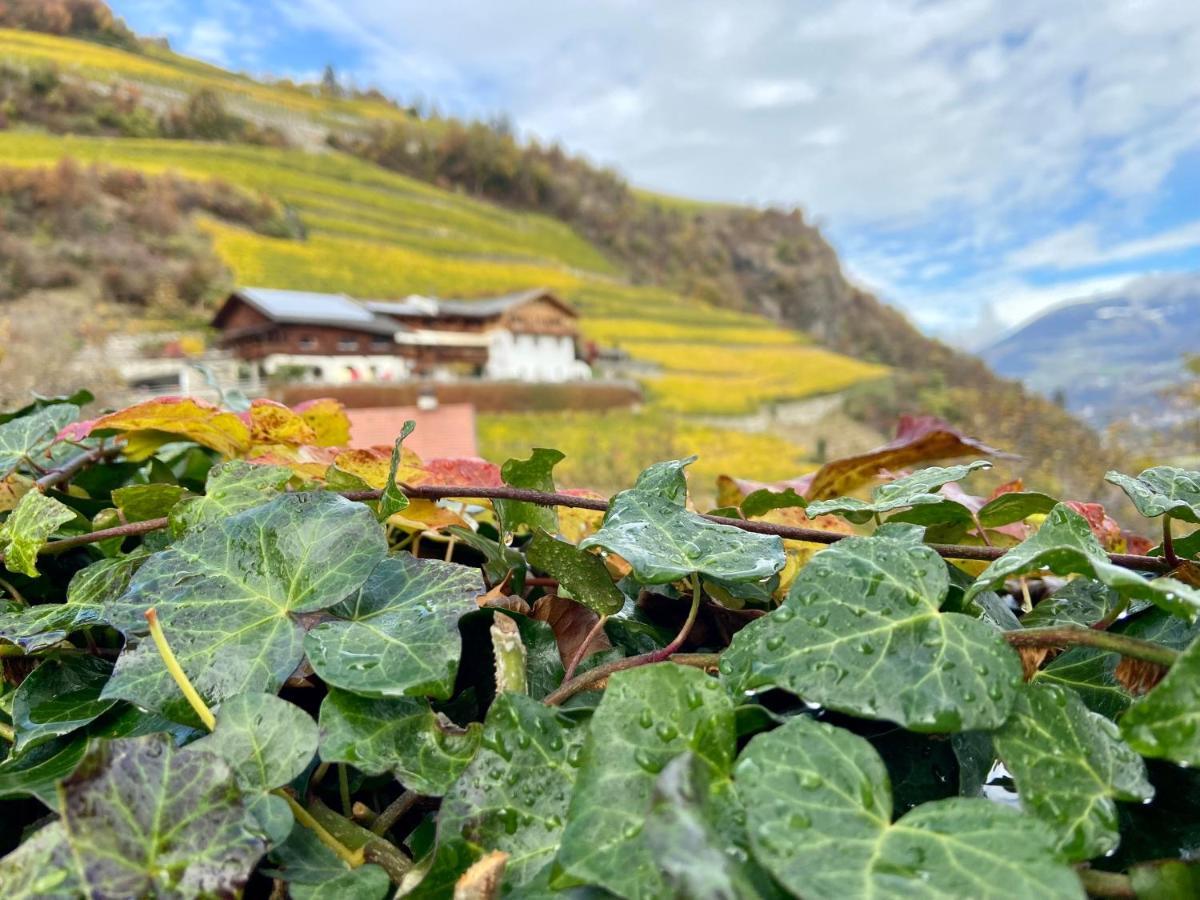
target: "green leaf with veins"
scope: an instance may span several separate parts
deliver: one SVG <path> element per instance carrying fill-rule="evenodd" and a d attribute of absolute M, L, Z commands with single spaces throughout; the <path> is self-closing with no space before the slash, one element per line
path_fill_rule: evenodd
<path fill-rule="evenodd" d="M 452 692 L 460 656 L 459 617 L 478 608 L 474 599 L 485 591 L 478 569 L 435 560 L 424 560 L 405 553 L 381 561 L 356 594 L 329 611 L 337 618 L 317 624 L 306 636 L 304 645 L 311 667 L 327 684 L 364 695 L 381 697 L 426 696 L 448 699 Z"/>
<path fill-rule="evenodd" d="M 49 604 L 34 606 L 23 606 L 13 603 L 0 605 L 0 640 L 18 646 L 26 653 L 32 653 L 52 646 L 65 640 L 72 632 L 103 623 L 103 608 L 97 604 L 83 603 Z"/>
<path fill-rule="evenodd" d="M 1071 861 L 1084 861 L 1116 849 L 1120 839 L 1116 801 L 1144 801 L 1153 797 L 1154 787 L 1148 782 L 1144 761 L 1121 738 L 1116 726 L 1107 718 L 1089 711 L 1075 691 L 1048 684 L 1023 687 L 1009 721 L 993 734 L 995 750 L 1016 783 L 1022 807 L 1048 824 L 1058 834 L 1058 850 Z"/>
<path fill-rule="evenodd" d="M 212 753 L 222 758 L 232 770 L 239 785 L 246 792 L 268 791 L 289 783 L 305 770 L 317 750 L 318 738 L 317 725 L 305 711 L 273 694 L 248 692 L 224 700 L 216 711 L 216 728 L 212 733 L 189 745 L 186 749 Z"/>
<path fill-rule="evenodd" d="M 1048 495 L 1038 492 L 1006 492 L 991 499 L 978 511 L 977 516 L 982 526 L 990 528 L 996 528 L 1022 520 L 1032 515 L 1049 513 L 1059 501 Z"/>
<path fill-rule="evenodd" d="M 1018 658 L 989 624 L 965 615 L 939 611 L 949 586 L 948 568 L 932 548 L 912 541 L 907 533 L 895 531 L 868 538 L 848 538 L 815 555 L 793 582 L 783 606 L 740 630 L 720 660 L 721 674 L 733 691 L 777 686 L 824 706 L 861 717 L 894 721 L 913 731 L 938 732 L 996 728 L 1008 717 L 1022 677 Z"/>
<path fill-rule="evenodd" d="M 1040 602 L 1030 611 L 1021 617 L 1022 627 L 1038 627 L 1055 625 L 1072 624 L 1089 627 L 1099 622 L 1112 612 L 1120 602 L 1120 596 L 1117 591 L 1099 582 L 1084 578 L 1075 578 Z M 1139 608 L 1145 608 L 1145 604 L 1139 604 Z"/>
<path fill-rule="evenodd" d="M 789 487 L 781 491 L 774 491 L 766 488 L 753 491 L 744 498 L 738 506 L 745 517 L 750 518 L 762 516 L 774 510 L 788 508 L 798 508 L 805 509 L 808 505 L 807 500 L 796 493 L 793 488 Z"/>
<path fill-rule="evenodd" d="M 16 734 L 15 749 L 19 752 L 71 732 L 88 724 L 109 710 L 117 701 L 100 699 L 100 694 L 112 671 L 112 663 L 83 653 L 66 653 L 47 657 L 21 684 L 14 695 L 12 716 Z"/>
<path fill-rule="evenodd" d="M 162 483 L 128 485 L 112 491 L 112 499 L 114 506 L 120 510 L 126 521 L 133 522 L 145 521 L 166 516 L 185 494 L 185 490 L 181 485 Z"/>
<path fill-rule="evenodd" d="M 1177 615 L 1193 618 L 1200 612 L 1200 591 L 1172 578 L 1162 577 L 1150 580 L 1110 562 L 1107 553 L 1092 532 L 1085 518 L 1065 504 L 1058 504 L 1049 514 L 1037 533 L 990 564 L 979 576 L 965 596 L 968 601 L 980 592 L 1000 586 L 1008 577 L 1042 569 L 1059 575 L 1078 574 L 1096 580 L 1133 599 L 1146 600 Z"/>
<path fill-rule="evenodd" d="M 8 855 L 0 859 L 0 884 L 4 887 L 5 900 L 75 900 L 84 895 L 61 821 L 55 821 L 38 830 Z"/>
<path fill-rule="evenodd" d="M 62 737 L 10 756 L 0 764 L 0 799 L 25 796 L 34 796 L 45 805 L 53 809 L 58 807 L 57 783 L 71 774 L 78 766 L 87 752 L 88 738 L 81 733 Z"/>
<path fill-rule="evenodd" d="M 535 448 L 528 460 L 508 459 L 501 468 L 501 476 L 505 484 L 518 488 L 547 492 L 554 492 L 553 468 L 566 457 L 558 450 Z M 495 500 L 494 505 L 503 533 L 514 534 L 522 524 L 534 531 L 541 529 L 551 533 L 558 533 L 557 513 L 554 508 L 540 506 L 523 501 Z"/>
<path fill-rule="evenodd" d="M 388 477 L 379 501 L 378 514 L 382 522 L 394 514 L 404 510 L 409 506 L 409 499 L 400 488 L 396 481 L 397 475 L 402 459 L 402 448 L 404 440 L 411 435 L 415 427 L 415 421 L 408 420 L 403 423 L 400 435 L 395 440 L 390 460 Z"/>
<path fill-rule="evenodd" d="M 553 860 L 559 846 L 576 777 L 586 728 L 576 726 L 568 716 L 525 695 L 506 693 L 498 695 L 485 718 L 481 748 L 443 800 L 437 826 L 439 844 L 465 841 L 475 854 L 498 849 L 509 854 L 503 882 L 507 891 L 519 891 Z"/>
<path fill-rule="evenodd" d="M 1121 732 L 1132 747 L 1144 756 L 1167 759 L 1182 765 L 1200 765 L 1200 638 L 1196 638 L 1173 663 L 1163 680 L 1147 694 L 1132 704 L 1120 719 Z"/>
<path fill-rule="evenodd" d="M 130 636 L 146 633 L 145 610 L 155 606 L 164 631 L 180 663 L 200 694 L 213 704 L 240 693 L 275 692 L 292 673 L 303 657 L 303 626 L 295 615 L 335 605 L 357 590 L 387 551 L 383 532 L 367 507 L 328 493 L 289 494 L 186 534 L 170 548 L 151 557 L 134 577 L 126 594 L 108 609 L 111 622 Z M 151 641 L 143 638 L 135 647 L 124 650 L 103 696 L 125 699 L 187 722 L 195 718 Z"/>
<path fill-rule="evenodd" d="M 0 550 L 4 555 L 5 566 L 9 571 L 21 573 L 34 579 L 39 575 L 36 565 L 37 554 L 57 528 L 75 518 L 75 512 L 58 501 L 33 489 L 23 496 L 4 523 L 0 527 Z"/>
<path fill-rule="evenodd" d="M 657 777 L 671 759 L 689 750 L 716 776 L 728 775 L 735 750 L 735 718 L 732 700 L 716 680 L 699 670 L 662 662 L 614 673 L 591 721 L 556 863 L 560 870 L 551 881 L 557 889 L 579 884 L 599 885 L 621 896 L 668 897 L 673 895 L 641 835 Z"/>
<path fill-rule="evenodd" d="M 971 512 L 958 503 L 935 492 L 946 484 L 959 481 L 974 471 L 991 467 L 991 463 L 980 460 L 967 464 L 948 467 L 930 467 L 874 488 L 871 502 L 846 497 L 809 503 L 806 513 L 811 517 L 829 514 L 839 515 L 855 523 L 865 523 L 877 515 L 905 508 L 928 505 L 939 507 L 940 515 L 923 519 L 921 524 L 964 518 L 971 520 Z"/>
<path fill-rule="evenodd" d="M 171 531 L 177 536 L 215 521 L 224 519 L 265 503 L 282 493 L 293 476 L 292 470 L 281 466 L 252 464 L 237 459 L 213 467 L 207 475 L 205 495 L 182 499 L 169 513 Z"/>
<path fill-rule="evenodd" d="M 1112 471 L 1106 473 L 1105 480 L 1121 488 L 1129 497 L 1141 515 L 1151 519 L 1162 515 L 1192 523 L 1200 523 L 1200 472 L 1187 470 L 1172 466 L 1159 466 L 1147 469 L 1135 477 Z"/>
<path fill-rule="evenodd" d="M 67 592 L 67 605 L 103 606 L 117 599 L 127 590 L 133 576 L 151 554 L 142 547 L 128 554 L 99 560 L 78 571 L 71 579 Z"/>
<path fill-rule="evenodd" d="M 640 473 L 632 490 L 654 494 L 679 506 L 685 506 L 688 498 L 688 487 L 685 474 L 686 467 L 698 460 L 697 455 L 683 458 L 654 463 Z"/>
<path fill-rule="evenodd" d="M 893 823 L 891 788 L 883 762 L 866 739 L 800 714 L 774 731 L 754 737 L 739 758 L 733 775 L 747 812 L 747 827 L 755 857 L 789 890 L 810 900 L 874 896 L 1004 898 L 1084 898 L 1077 875 L 1053 852 L 1054 836 L 1044 824 L 1024 814 L 980 798 L 954 798 L 921 804 Z"/>
<path fill-rule="evenodd" d="M 164 735 L 97 743 L 74 774 L 60 786 L 62 822 L 87 895 L 109 897 L 154 895 L 195 896 L 232 895 L 239 892 L 266 848 L 254 819 L 242 801 L 231 771 L 219 757 L 202 751 L 178 751 Z"/>
<path fill-rule="evenodd" d="M 656 781 L 644 830 L 644 840 L 674 895 L 678 897 L 736 900 L 743 897 L 768 898 L 785 896 L 767 875 L 722 837 L 718 824 L 721 812 L 713 808 L 710 769 L 690 752 L 685 752 L 667 764 Z"/>
<path fill-rule="evenodd" d="M 599 547 L 621 556 L 630 564 L 637 579 L 645 584 L 666 584 L 695 573 L 732 582 L 766 579 L 782 569 L 786 561 L 781 538 L 750 533 L 733 526 L 714 523 L 657 494 L 634 488 L 615 495 L 601 529 L 579 543 L 579 549 Z"/>
<path fill-rule="evenodd" d="M 569 543 L 557 540 L 539 529 L 526 548 L 526 555 L 530 565 L 556 578 L 572 599 L 602 616 L 612 615 L 624 606 L 624 596 L 614 583 L 603 562 L 599 557 L 581 550 Z"/>
<path fill-rule="evenodd" d="M 80 410 L 75 404 L 65 403 L 47 407 L 35 413 L 0 424 L 0 478 L 6 477 L 23 463 L 31 460 L 45 462 L 41 457 L 53 442 L 59 431 L 78 418 Z"/>
<path fill-rule="evenodd" d="M 319 722 L 319 751 L 322 761 L 348 763 L 368 775 L 390 773 L 408 789 L 430 796 L 441 796 L 453 784 L 476 753 L 480 741 L 481 725 L 473 721 L 464 730 L 433 711 L 426 700 L 411 698 L 373 699 L 333 688 L 321 703 Z"/>

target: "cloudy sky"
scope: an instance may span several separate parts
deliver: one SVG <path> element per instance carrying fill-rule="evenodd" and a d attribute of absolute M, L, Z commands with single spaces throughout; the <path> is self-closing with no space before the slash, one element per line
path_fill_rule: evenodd
<path fill-rule="evenodd" d="M 315 77 L 328 61 L 360 85 L 377 85 L 403 99 L 423 98 L 447 112 L 478 117 L 506 111 L 525 133 L 553 139 L 623 171 L 637 185 L 693 197 L 802 207 L 835 243 L 851 276 L 905 309 L 928 330 L 948 334 L 989 310 L 1009 325 L 1056 301 L 1118 287 L 1139 274 L 1200 269 L 1200 3 L 1181 0 L 679 0 L 114 0 L 113 7 L 139 32 L 165 34 L 180 51 L 252 73 Z"/>

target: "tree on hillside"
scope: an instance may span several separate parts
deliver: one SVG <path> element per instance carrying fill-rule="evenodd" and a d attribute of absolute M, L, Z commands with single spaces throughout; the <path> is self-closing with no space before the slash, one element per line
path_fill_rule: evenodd
<path fill-rule="evenodd" d="M 102 0 L 0 0 L 0 27 L 20 28 L 60 35 L 69 35 L 103 39 L 133 49 L 137 47 L 136 37 Z"/>
<path fill-rule="evenodd" d="M 343 96 L 344 92 L 337 75 L 335 68 L 331 64 L 327 64 L 324 69 L 321 84 L 321 93 L 325 96 L 335 98 L 339 98 Z"/>

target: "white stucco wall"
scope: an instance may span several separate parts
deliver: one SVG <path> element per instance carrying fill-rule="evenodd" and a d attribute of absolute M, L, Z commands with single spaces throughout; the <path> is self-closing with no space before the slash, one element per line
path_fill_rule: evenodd
<path fill-rule="evenodd" d="M 585 379 L 591 374 L 586 364 L 576 359 L 574 340 L 569 336 L 515 334 L 505 329 L 497 329 L 490 332 L 486 376 L 493 379 L 556 382 Z"/>
<path fill-rule="evenodd" d="M 343 384 L 355 382 L 398 381 L 407 378 L 410 374 L 407 360 L 391 355 L 351 355 L 323 356 L 304 354 L 272 354 L 261 362 L 267 376 L 284 367 L 301 367 L 310 372 L 313 380 L 330 384 Z"/>

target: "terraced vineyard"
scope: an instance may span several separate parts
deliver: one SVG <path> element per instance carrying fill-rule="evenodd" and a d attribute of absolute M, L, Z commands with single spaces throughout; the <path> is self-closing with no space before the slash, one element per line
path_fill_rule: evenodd
<path fill-rule="evenodd" d="M 147 139 L 69 137 L 27 132 L 0 132 L 0 156 L 9 165 L 47 166 L 65 157 L 156 173 L 171 170 L 193 178 L 217 178 L 274 198 L 295 213 L 305 229 L 302 240 L 269 237 L 213 221 L 202 224 L 240 283 L 393 298 L 415 292 L 470 297 L 544 285 L 558 291 L 582 312 L 584 335 L 604 346 L 619 346 L 638 362 L 651 410 L 660 415 L 729 415 L 750 413 L 766 404 L 827 393 L 886 376 L 888 370 L 814 347 L 804 335 L 783 329 L 758 316 L 722 309 L 666 290 L 629 284 L 607 258 L 568 226 L 549 217 L 512 211 L 405 177 L 337 152 Z M 147 56 L 62 38 L 0 30 L 0 56 L 24 66 L 49 63 L 99 81 L 133 81 L 148 91 L 217 88 L 243 111 L 251 104 L 271 122 L 300 121 L 316 126 L 335 117 L 342 125 L 356 117 L 403 115 L 385 104 L 324 99 L 290 87 L 261 84 L 157 49 Z M 772 438 L 708 431 L 709 464 L 747 474 L 796 474 L 800 450 Z M 591 430 L 587 416 L 561 416 L 545 422 L 560 444 L 586 448 Z M 503 421 L 484 427 L 484 447 L 491 456 L 517 452 L 497 437 L 505 431 Z M 630 459 L 619 475 L 629 475 L 655 454 Z"/>

